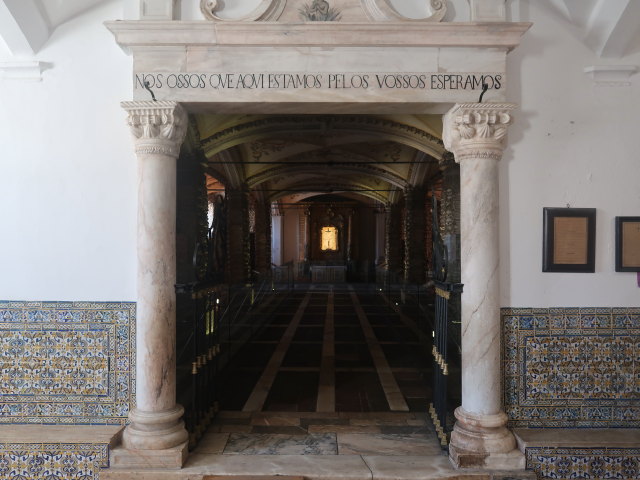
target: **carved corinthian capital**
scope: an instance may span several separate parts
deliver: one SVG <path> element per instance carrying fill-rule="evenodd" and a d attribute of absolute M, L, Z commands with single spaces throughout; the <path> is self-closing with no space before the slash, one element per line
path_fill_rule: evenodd
<path fill-rule="evenodd" d="M 517 107 L 513 104 L 471 103 L 467 104 L 457 104 L 445 115 L 443 125 L 443 140 L 446 149 L 454 153 L 457 163 L 466 158 L 490 158 L 499 160 L 502 156 L 505 145 L 507 130 L 513 119 L 511 112 Z"/>
<path fill-rule="evenodd" d="M 128 113 L 127 122 L 136 141 L 136 154 L 159 154 L 177 157 L 186 134 L 188 123 L 187 113 L 179 103 L 170 101 L 149 102 L 145 101 L 134 101 L 130 102 L 122 102 L 122 106 Z"/>

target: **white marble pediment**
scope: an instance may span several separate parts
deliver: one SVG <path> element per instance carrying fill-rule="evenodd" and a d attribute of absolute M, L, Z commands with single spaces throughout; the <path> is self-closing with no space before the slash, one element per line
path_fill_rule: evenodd
<path fill-rule="evenodd" d="M 231 112 L 270 113 L 277 104 L 281 113 L 338 113 L 348 105 L 357 104 L 359 113 L 429 113 L 446 111 L 452 103 L 476 102 L 486 85 L 485 101 L 502 102 L 506 101 L 506 55 L 517 46 L 530 24 L 501 22 L 439 22 L 446 9 L 446 1 L 426 0 L 433 14 L 428 20 L 410 21 L 395 11 L 390 0 L 254 0 L 254 10 L 245 14 L 242 20 L 223 21 L 219 13 L 223 0 L 203 0 L 202 6 L 210 21 L 119 21 L 106 23 L 120 45 L 133 54 L 133 95 L 136 100 L 158 99 L 181 102 L 194 111 L 199 103 L 220 113 Z M 308 17 L 316 20 L 303 21 L 301 11 Z M 334 21 L 322 20 L 322 14 Z"/>
<path fill-rule="evenodd" d="M 274 21 L 290 23 L 297 22 L 325 21 L 366 22 L 393 21 L 411 21 L 434 22 L 441 21 L 447 11 L 446 0 L 425 0 L 428 4 L 431 15 L 422 19 L 415 19 L 406 17 L 399 13 L 389 0 L 261 0 L 252 11 L 240 18 L 228 18 L 224 16 L 224 2 L 220 0 L 201 0 L 200 7 L 205 19 L 216 21 Z"/>
<path fill-rule="evenodd" d="M 453 103 L 477 102 L 485 83 L 488 88 L 484 101 L 505 102 L 507 89 L 506 66 L 507 52 L 516 46 L 530 25 L 517 23 L 390 22 L 322 22 L 288 23 L 268 21 L 245 22 L 168 21 L 164 22 L 108 22 L 107 26 L 114 34 L 118 43 L 134 55 L 133 82 L 134 100 L 145 100 L 154 95 L 156 99 L 182 102 L 189 106 L 204 103 L 218 112 L 234 112 L 269 113 L 277 103 L 281 112 L 320 113 L 337 113 L 347 105 L 358 104 L 360 113 L 442 113 Z"/>

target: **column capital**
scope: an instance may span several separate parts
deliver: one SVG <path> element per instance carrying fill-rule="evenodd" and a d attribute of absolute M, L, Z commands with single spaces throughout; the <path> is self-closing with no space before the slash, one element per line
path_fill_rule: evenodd
<path fill-rule="evenodd" d="M 135 139 L 136 154 L 157 154 L 177 157 L 186 134 L 188 123 L 188 114 L 181 104 L 171 101 L 127 101 L 120 104 L 128 113 L 127 122 Z"/>
<path fill-rule="evenodd" d="M 516 108 L 516 104 L 502 103 L 467 103 L 465 104 L 456 104 L 450 111 L 445 114 L 443 124 L 443 139 L 446 150 L 453 152 L 458 163 L 466 158 L 486 158 L 500 160 L 505 146 L 507 129 L 513 120 L 512 111 Z"/>

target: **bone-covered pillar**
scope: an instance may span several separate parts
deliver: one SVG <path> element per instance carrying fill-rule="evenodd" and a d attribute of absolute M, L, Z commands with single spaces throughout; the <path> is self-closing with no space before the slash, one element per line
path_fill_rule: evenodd
<path fill-rule="evenodd" d="M 462 405 L 454 412 L 457 420 L 451 437 L 450 458 L 457 467 L 478 467 L 514 469 L 524 468 L 524 457 L 516 448 L 515 437 L 506 427 L 507 417 L 502 408 L 501 393 L 499 280 L 499 225 L 498 164 L 505 148 L 507 129 L 512 122 L 513 104 L 457 104 L 444 117 L 444 146 L 454 153 L 456 161 L 460 164 L 461 232 L 461 280 L 464 285 L 462 300 Z"/>
<path fill-rule="evenodd" d="M 386 266 L 390 276 L 390 281 L 396 282 L 399 281 L 396 277 L 402 270 L 402 260 L 401 215 L 401 206 L 397 203 L 386 205 L 385 245 L 385 254 Z"/>
<path fill-rule="evenodd" d="M 187 129 L 187 114 L 179 103 L 166 101 L 156 102 L 135 101 L 121 103 L 128 114 L 128 122 L 134 137 L 138 168 L 137 292 L 136 347 L 136 406 L 129 414 L 130 423 L 123 433 L 123 445 L 130 450 L 165 450 L 183 445 L 188 435 L 181 420 L 183 408 L 176 404 L 176 307 L 175 294 L 176 272 L 176 161 Z"/>

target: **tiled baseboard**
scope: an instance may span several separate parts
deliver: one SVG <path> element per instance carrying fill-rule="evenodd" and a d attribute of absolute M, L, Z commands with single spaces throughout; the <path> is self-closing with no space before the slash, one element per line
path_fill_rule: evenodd
<path fill-rule="evenodd" d="M 504 406 L 511 427 L 566 428 L 640 428 L 640 370 L 637 365 L 640 354 L 640 308 L 502 308 L 502 345 Z"/>
<path fill-rule="evenodd" d="M 109 466 L 109 451 L 119 440 L 121 426 L 82 426 L 0 425 L 0 479 L 5 480 L 98 480 L 101 469 Z"/>
<path fill-rule="evenodd" d="M 128 302 L 34 302 L 0 301 L 0 424 L 76 424 L 105 425 L 124 424 L 131 406 L 135 400 L 135 324 L 136 304 Z"/>
<path fill-rule="evenodd" d="M 534 447 L 526 449 L 526 455 L 527 469 L 534 470 L 540 480 L 553 479 L 562 480 L 567 479 L 614 479 L 627 480 L 640 479 L 640 448 L 574 448 Z"/>
<path fill-rule="evenodd" d="M 20 443 L 18 444 L 0 444 L 0 478 L 8 480 L 98 480 L 100 468 L 108 467 L 108 444 L 66 444 Z"/>

